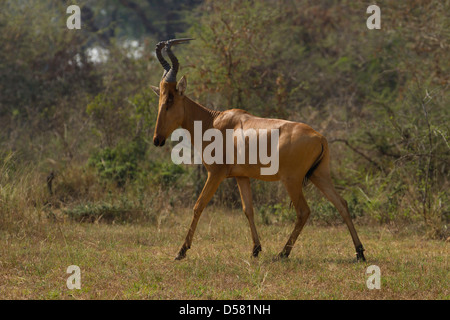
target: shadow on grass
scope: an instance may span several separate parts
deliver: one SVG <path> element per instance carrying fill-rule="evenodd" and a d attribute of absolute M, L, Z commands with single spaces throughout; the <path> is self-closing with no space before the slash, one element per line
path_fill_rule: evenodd
<path fill-rule="evenodd" d="M 332 257 L 314 258 L 310 258 L 292 257 L 279 259 L 275 254 L 271 257 L 269 256 L 262 259 L 261 262 L 264 264 L 277 264 L 275 263 L 284 264 L 302 265 L 321 264 L 327 264 L 350 265 L 357 265 L 368 266 L 373 264 L 377 264 L 381 263 L 379 259 L 368 259 L 364 262 L 360 261 L 357 261 L 356 257 L 338 257 L 334 258 Z"/>

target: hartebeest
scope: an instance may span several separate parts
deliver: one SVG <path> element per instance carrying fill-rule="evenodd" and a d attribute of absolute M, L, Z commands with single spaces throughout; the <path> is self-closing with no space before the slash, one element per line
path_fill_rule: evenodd
<path fill-rule="evenodd" d="M 337 193 L 333 185 L 330 173 L 330 155 L 327 139 L 306 124 L 284 120 L 260 118 L 239 109 L 233 109 L 222 112 L 208 109 L 185 96 L 187 83 L 184 75 L 177 84 L 176 77 L 180 64 L 170 48 L 175 44 L 186 42 L 193 39 L 176 39 L 159 42 L 156 46 L 156 55 L 165 71 L 158 87 L 151 87 L 159 97 L 159 108 L 153 141 L 155 146 L 163 146 L 165 141 L 174 130 L 181 127 L 189 131 L 193 140 L 194 134 L 194 121 L 201 121 L 203 132 L 212 128 L 218 129 L 223 133 L 228 129 L 253 129 L 257 131 L 263 129 L 277 129 L 279 133 L 278 147 L 279 165 L 277 173 L 270 175 L 262 175 L 260 169 L 265 166 L 261 163 L 228 164 L 224 162 L 211 164 L 203 163 L 208 173 L 205 185 L 193 209 L 194 213 L 193 219 L 185 240 L 176 258 L 177 260 L 182 259 L 186 256 L 186 251 L 190 249 L 196 227 L 202 212 L 224 179 L 234 177 L 237 182 L 241 197 L 243 210 L 249 222 L 253 243 L 252 255 L 256 258 L 261 250 L 261 246 L 255 225 L 250 182 L 250 178 L 268 181 L 280 181 L 284 184 L 296 211 L 297 217 L 294 229 L 278 258 L 288 257 L 294 244 L 307 220 L 310 214 L 310 209 L 304 197 L 302 189 L 304 180 L 308 178 L 325 196 L 337 209 L 344 220 L 349 230 L 356 249 L 357 260 L 365 260 L 363 247 L 351 219 L 346 201 Z M 163 48 L 172 62 L 172 66 L 165 60 L 162 54 Z M 207 146 L 208 142 L 202 141 L 201 151 Z"/>

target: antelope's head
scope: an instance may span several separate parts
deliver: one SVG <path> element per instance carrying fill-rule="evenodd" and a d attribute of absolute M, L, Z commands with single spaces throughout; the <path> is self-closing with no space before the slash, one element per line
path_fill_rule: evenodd
<path fill-rule="evenodd" d="M 160 82 L 159 87 L 151 86 L 153 90 L 159 97 L 159 104 L 158 113 L 153 142 L 155 146 L 163 146 L 167 137 L 177 128 L 181 126 L 184 118 L 184 93 L 187 85 L 186 78 L 183 76 L 177 84 L 176 78 L 179 67 L 179 63 L 178 60 L 171 50 L 171 46 L 175 44 L 184 43 L 192 39 L 187 38 L 185 39 L 176 39 L 159 42 L 156 47 L 156 56 L 164 69 L 164 73 Z M 164 48 L 172 63 L 172 66 L 165 60 L 161 52 Z"/>

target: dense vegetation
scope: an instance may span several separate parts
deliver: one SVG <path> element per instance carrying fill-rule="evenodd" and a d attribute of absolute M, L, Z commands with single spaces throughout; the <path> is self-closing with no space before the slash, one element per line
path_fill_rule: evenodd
<path fill-rule="evenodd" d="M 448 238 L 450 139 L 449 125 L 450 37 L 449 1 L 381 1 L 381 30 L 366 29 L 367 3 L 351 1 L 221 1 L 167 0 L 77 1 L 82 8 L 82 30 L 67 30 L 66 25 L 68 2 L 55 0 L 35 1 L 6 1 L 0 4 L 0 231 L 34 230 L 41 222 L 67 216 L 80 221 L 112 220 L 157 222 L 161 216 L 182 207 L 192 207 L 206 175 L 200 166 L 177 166 L 170 161 L 170 147 L 155 148 L 151 142 L 157 110 L 157 98 L 149 88 L 150 83 L 157 86 L 163 71 L 153 54 L 156 42 L 174 37 L 194 37 L 195 41 L 175 49 L 181 63 L 180 74 L 187 74 L 189 96 L 212 109 L 242 108 L 256 115 L 305 122 L 328 137 L 332 151 L 332 172 L 337 186 L 348 202 L 353 215 L 367 222 L 388 224 L 398 228 L 405 226 L 434 238 Z M 252 185 L 257 212 L 266 224 L 294 217 L 287 196 L 280 184 L 254 181 Z M 341 220 L 334 209 L 309 187 L 308 198 L 315 222 L 330 223 Z M 224 182 L 213 201 L 216 205 L 236 207 L 241 204 L 234 180 Z"/>

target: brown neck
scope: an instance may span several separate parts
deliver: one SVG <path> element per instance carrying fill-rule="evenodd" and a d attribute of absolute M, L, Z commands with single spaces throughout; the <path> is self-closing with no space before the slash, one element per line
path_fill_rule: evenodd
<path fill-rule="evenodd" d="M 182 128 L 188 130 L 193 140 L 194 136 L 194 121 L 201 121 L 202 125 L 202 136 L 205 131 L 213 127 L 214 120 L 219 116 L 221 112 L 217 111 L 211 110 L 193 101 L 186 96 L 184 99 L 184 119 L 182 124 Z"/>

